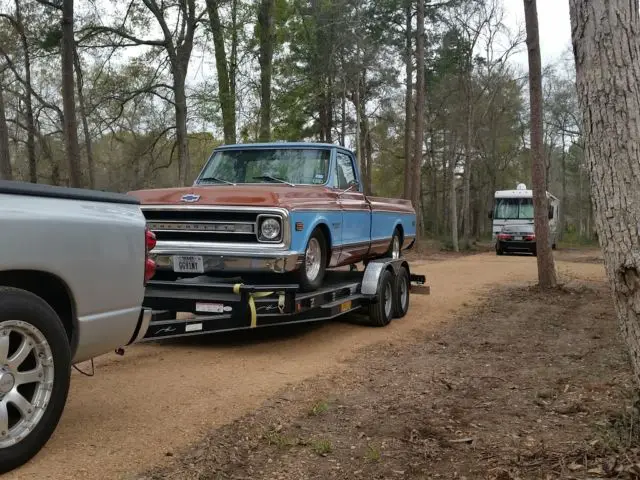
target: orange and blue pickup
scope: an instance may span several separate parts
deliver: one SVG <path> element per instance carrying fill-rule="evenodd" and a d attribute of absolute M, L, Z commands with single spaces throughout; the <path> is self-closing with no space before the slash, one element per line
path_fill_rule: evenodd
<path fill-rule="evenodd" d="M 416 236 L 416 213 L 410 201 L 365 195 L 356 157 L 352 151 L 332 143 L 277 143 L 226 145 L 215 149 L 191 187 L 143 190 L 128 192 L 139 199 L 150 230 L 156 235 L 157 243 L 153 253 L 156 264 L 156 278 L 169 280 L 203 275 L 216 276 L 286 274 L 305 291 L 317 290 L 322 284 L 326 270 L 386 257 L 399 258 L 403 251 L 412 247 Z"/>

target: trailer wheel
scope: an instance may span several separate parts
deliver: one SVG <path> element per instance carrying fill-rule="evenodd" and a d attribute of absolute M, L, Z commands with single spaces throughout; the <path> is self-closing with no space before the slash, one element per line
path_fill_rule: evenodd
<path fill-rule="evenodd" d="M 394 318 L 401 318 L 405 316 L 409 309 L 410 297 L 410 280 L 408 271 L 405 267 L 401 267 L 395 279 L 395 287 L 394 292 L 395 296 L 394 301 Z"/>
<path fill-rule="evenodd" d="M 40 451 L 55 430 L 63 411 L 69 390 L 71 366 L 71 352 L 66 332 L 58 315 L 43 299 L 29 292 L 14 288 L 0 287 L 0 474 L 10 471 L 26 463 Z"/>
<path fill-rule="evenodd" d="M 376 294 L 376 301 L 371 304 L 369 308 L 370 325 L 380 327 L 388 325 L 391 321 L 394 315 L 394 279 L 393 275 L 389 270 L 385 270 L 382 274 L 380 281 L 378 290 Z"/>

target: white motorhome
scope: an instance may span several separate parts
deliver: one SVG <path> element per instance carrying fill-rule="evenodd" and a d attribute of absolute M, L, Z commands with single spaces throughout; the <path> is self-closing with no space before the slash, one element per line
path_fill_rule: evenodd
<path fill-rule="evenodd" d="M 489 218 L 492 219 L 492 242 L 495 246 L 497 236 L 505 226 L 529 224 L 534 224 L 533 194 L 532 190 L 528 189 L 525 184 L 519 183 L 515 190 L 499 190 L 495 192 L 493 209 L 489 214 Z M 560 203 L 559 199 L 547 191 L 546 193 L 549 204 L 549 210 L 550 244 L 555 250 L 556 244 L 557 228 Z"/>

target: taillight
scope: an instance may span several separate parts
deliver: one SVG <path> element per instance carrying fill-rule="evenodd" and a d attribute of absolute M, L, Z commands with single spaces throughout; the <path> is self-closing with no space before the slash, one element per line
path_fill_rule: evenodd
<path fill-rule="evenodd" d="M 512 238 L 512 236 L 508 234 L 498 234 L 497 237 L 500 240 L 511 240 Z"/>
<path fill-rule="evenodd" d="M 144 281 L 145 285 L 155 274 L 156 270 L 156 265 L 154 261 L 149 257 L 149 253 L 156 245 L 156 235 L 145 226 L 145 264 Z"/>
<path fill-rule="evenodd" d="M 529 235 L 525 237 L 525 240 L 528 241 L 535 241 L 535 235 Z"/>

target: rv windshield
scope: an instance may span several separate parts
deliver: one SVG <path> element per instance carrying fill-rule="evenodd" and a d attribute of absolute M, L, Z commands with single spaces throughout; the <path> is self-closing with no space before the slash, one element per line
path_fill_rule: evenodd
<path fill-rule="evenodd" d="M 497 198 L 494 213 L 494 219 L 520 219 L 533 220 L 534 216 L 534 212 L 533 203 L 531 198 Z"/>

